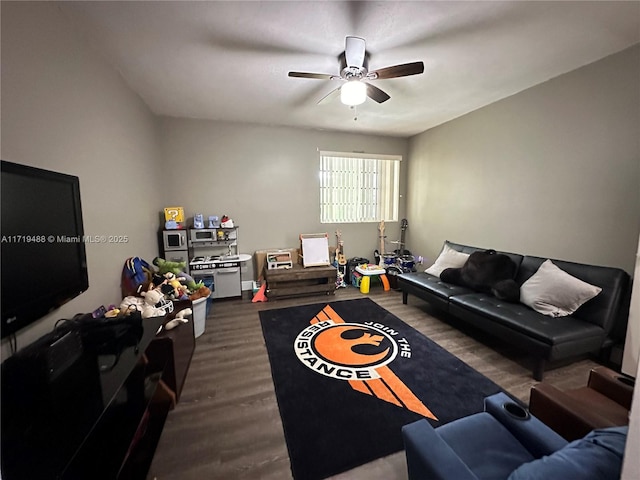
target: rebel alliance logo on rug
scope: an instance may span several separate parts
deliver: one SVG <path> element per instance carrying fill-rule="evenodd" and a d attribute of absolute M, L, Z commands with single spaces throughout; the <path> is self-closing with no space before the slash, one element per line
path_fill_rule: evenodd
<path fill-rule="evenodd" d="M 341 380 L 363 380 L 381 378 L 375 368 L 386 365 L 396 358 L 398 347 L 395 341 L 383 331 L 368 325 L 349 323 L 337 324 L 330 320 L 315 323 L 304 329 L 298 336 L 295 343 L 295 352 L 299 359 L 307 366 L 320 374 Z"/>
<path fill-rule="evenodd" d="M 294 343 L 294 350 L 299 360 L 307 367 L 315 372 L 337 380 L 346 381 L 356 391 L 375 396 L 380 399 L 432 419 L 438 420 L 433 414 L 393 372 L 388 366 L 398 356 L 411 358 L 411 348 L 406 338 L 396 339 L 398 332 L 382 324 L 373 322 L 355 323 L 347 323 L 328 305 L 310 321 L 310 325 L 299 333 Z"/>

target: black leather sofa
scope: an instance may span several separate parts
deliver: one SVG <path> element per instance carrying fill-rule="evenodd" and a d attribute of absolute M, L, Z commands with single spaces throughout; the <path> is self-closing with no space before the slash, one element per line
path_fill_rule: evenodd
<path fill-rule="evenodd" d="M 603 288 L 599 294 L 584 304 L 571 315 L 562 317 L 551 317 L 537 312 L 522 303 L 513 303 L 502 301 L 490 294 L 482 293 L 460 286 L 445 283 L 439 277 L 422 272 L 405 273 L 398 276 L 398 288 L 403 292 L 403 304 L 407 303 L 409 294 L 416 296 L 485 332 L 528 352 L 534 360 L 533 377 L 537 380 L 542 380 L 547 363 L 588 354 L 602 354 L 613 346 L 616 332 L 623 332 L 626 327 L 628 304 L 629 275 L 621 269 L 583 264 L 551 259 L 560 269 L 585 282 Z M 514 281 L 520 286 L 535 273 L 546 258 L 503 252 L 497 252 L 507 254 L 517 265 Z M 469 254 L 486 249 L 445 241 L 446 245 L 457 251 Z"/>

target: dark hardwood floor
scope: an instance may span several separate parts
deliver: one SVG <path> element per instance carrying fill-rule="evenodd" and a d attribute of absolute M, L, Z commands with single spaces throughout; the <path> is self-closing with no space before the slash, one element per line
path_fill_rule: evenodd
<path fill-rule="evenodd" d="M 362 297 L 355 287 L 337 290 L 335 297 L 329 295 L 311 296 L 252 304 L 249 297 L 215 302 L 207 319 L 205 333 L 197 339 L 196 348 L 179 404 L 168 417 L 147 479 L 170 480 L 209 480 L 264 479 L 283 480 L 292 479 L 287 451 L 258 314 L 261 310 Z M 427 303 L 410 296 L 408 305 L 402 305 L 402 294 L 396 291 L 384 292 L 379 286 L 371 289 L 370 298 L 498 384 L 513 395 L 528 403 L 530 387 L 534 384 L 528 359 L 515 349 L 462 325 L 430 308 Z M 406 480 L 407 474 L 403 451 L 331 478 L 362 480 Z M 563 389 L 586 385 L 589 370 L 597 364 L 589 358 L 546 371 L 545 380 Z"/>

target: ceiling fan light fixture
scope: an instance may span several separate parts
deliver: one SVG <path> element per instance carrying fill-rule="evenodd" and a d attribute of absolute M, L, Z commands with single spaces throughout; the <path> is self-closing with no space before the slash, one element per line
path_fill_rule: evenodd
<path fill-rule="evenodd" d="M 346 105 L 353 106 L 359 105 L 365 102 L 367 90 L 366 84 L 357 80 L 348 81 L 343 84 L 340 90 L 341 102 Z"/>
<path fill-rule="evenodd" d="M 369 54 L 366 49 L 365 39 L 348 35 L 345 42 L 345 51 L 339 55 L 340 65 L 341 70 L 339 75 L 334 75 L 319 73 L 289 71 L 289 77 L 293 77 L 324 80 L 338 80 L 344 82 L 341 86 L 332 90 L 329 94 L 324 96 L 318 103 L 322 103 L 326 98 L 335 98 L 339 90 L 342 104 L 353 107 L 364 103 L 367 97 L 380 104 L 386 102 L 390 97 L 387 93 L 369 82 L 381 79 L 389 79 L 410 76 L 424 73 L 424 65 L 422 61 L 395 65 L 371 71 L 368 70 L 368 62 Z"/>

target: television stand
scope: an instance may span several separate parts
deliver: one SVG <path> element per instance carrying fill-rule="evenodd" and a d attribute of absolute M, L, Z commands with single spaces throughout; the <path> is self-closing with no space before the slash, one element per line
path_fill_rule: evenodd
<path fill-rule="evenodd" d="M 53 379 L 37 373 L 38 361 L 25 361 L 20 351 L 2 364 L 2 479 L 50 478 L 71 479 L 85 478 L 111 480 L 118 479 L 145 479 L 167 415 L 179 397 L 195 345 L 193 320 L 170 331 L 155 335 L 159 327 L 171 317 L 156 317 L 142 320 L 144 330 L 138 345 L 125 347 L 114 365 L 112 357 L 84 352 Z M 110 369 L 99 370 L 99 365 L 113 365 Z"/>

